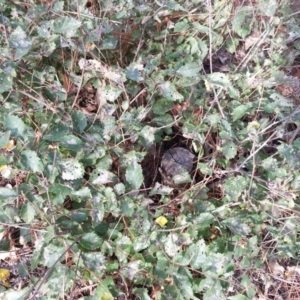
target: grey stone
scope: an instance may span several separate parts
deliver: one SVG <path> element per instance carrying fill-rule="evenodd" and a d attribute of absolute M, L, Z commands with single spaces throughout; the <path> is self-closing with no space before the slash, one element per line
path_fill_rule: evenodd
<path fill-rule="evenodd" d="M 167 185 L 174 186 L 174 179 L 173 181 L 174 176 L 179 176 L 182 174 L 191 172 L 193 167 L 193 162 L 196 156 L 186 149 L 181 147 L 175 147 L 165 152 L 162 158 L 161 163 L 159 170 L 161 174 L 162 178 L 163 184 Z"/>

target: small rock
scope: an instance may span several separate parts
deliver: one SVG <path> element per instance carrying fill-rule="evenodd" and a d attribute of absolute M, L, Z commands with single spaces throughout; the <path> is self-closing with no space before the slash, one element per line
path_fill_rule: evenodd
<path fill-rule="evenodd" d="M 174 186 L 174 176 L 180 175 L 186 173 L 186 172 L 191 173 L 193 166 L 193 161 L 196 156 L 186 149 L 181 147 L 176 147 L 167 151 L 163 156 L 161 162 L 161 167 L 159 168 L 163 181 L 162 179 L 164 185 Z"/>

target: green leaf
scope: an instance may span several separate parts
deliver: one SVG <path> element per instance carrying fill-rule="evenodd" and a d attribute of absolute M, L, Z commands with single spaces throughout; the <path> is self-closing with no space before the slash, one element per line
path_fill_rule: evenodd
<path fill-rule="evenodd" d="M 185 64 L 178 69 L 177 69 L 176 73 L 181 75 L 185 77 L 194 77 L 198 75 L 201 69 L 199 63 L 194 62 L 190 62 Z"/>
<path fill-rule="evenodd" d="M 278 8 L 278 1 L 276 0 L 260 0 L 258 1 L 259 5 L 260 6 L 258 6 L 262 13 L 267 16 L 272 17 L 274 16 Z"/>
<path fill-rule="evenodd" d="M 253 8 L 249 6 L 245 6 L 238 10 L 232 22 L 232 27 L 235 32 L 243 38 L 245 38 L 251 31 L 252 24 L 252 20 L 249 18 L 253 18 Z"/>
<path fill-rule="evenodd" d="M 229 160 L 233 158 L 237 155 L 237 149 L 236 144 L 231 141 L 229 141 L 225 143 L 222 148 L 222 152 L 228 161 Z"/>
<path fill-rule="evenodd" d="M 77 110 L 73 110 L 71 115 L 73 124 L 73 128 L 76 132 L 81 133 L 83 132 L 87 125 L 86 115 L 81 111 Z"/>
<path fill-rule="evenodd" d="M 117 195 L 123 195 L 121 194 L 125 193 L 125 187 L 123 183 L 119 183 L 115 185 L 114 186 L 114 190 Z"/>
<path fill-rule="evenodd" d="M 42 172 L 44 168 L 43 164 L 41 160 L 37 155 L 36 152 L 30 150 L 26 150 L 21 153 L 21 162 L 24 166 L 27 169 L 34 172 Z"/>
<path fill-rule="evenodd" d="M 69 133 L 69 128 L 61 123 L 60 123 L 50 128 L 50 132 L 44 136 L 44 139 L 49 141 L 58 142 L 66 135 Z"/>
<path fill-rule="evenodd" d="M 11 89 L 13 85 L 13 81 L 11 76 L 8 75 L 3 72 L 1 72 L 0 75 L 0 93 L 6 92 L 10 90 Z"/>
<path fill-rule="evenodd" d="M 253 299 L 255 297 L 256 293 L 256 292 L 255 288 L 250 279 L 247 275 L 244 275 L 241 281 L 241 286 L 243 286 L 244 287 L 246 292 L 250 299 Z"/>
<path fill-rule="evenodd" d="M 11 289 L 5 292 L 3 296 L 2 300 L 24 300 L 28 298 L 28 293 L 30 293 L 31 288 L 27 287 L 26 287 L 21 290 L 17 291 L 11 290 Z"/>
<path fill-rule="evenodd" d="M 83 144 L 82 140 L 77 137 L 73 135 L 64 135 L 60 141 L 60 146 L 61 146 L 66 149 L 77 152 L 80 150 L 82 150 Z"/>
<path fill-rule="evenodd" d="M 10 115 L 5 118 L 5 127 L 6 129 L 11 131 L 11 135 L 14 137 L 23 137 L 25 133 L 26 129 L 26 126 L 24 122 L 18 117 L 13 115 Z"/>
<path fill-rule="evenodd" d="M 159 86 L 162 92 L 163 96 L 167 99 L 172 101 L 176 101 L 180 102 L 184 100 L 183 94 L 182 96 L 179 92 L 178 93 L 174 84 L 168 81 L 166 81 Z"/>
<path fill-rule="evenodd" d="M 64 258 L 65 257 L 61 254 L 65 253 L 65 251 L 64 247 L 60 246 L 56 246 L 55 244 L 50 244 L 43 249 L 44 265 L 49 268 L 53 267 L 54 265 L 58 263 L 59 257 L 62 261 Z"/>
<path fill-rule="evenodd" d="M 108 36 L 106 37 L 102 40 L 102 41 L 100 49 L 103 50 L 107 50 L 114 49 L 116 48 L 118 44 L 118 40 L 113 36 Z"/>
<path fill-rule="evenodd" d="M 181 248 L 179 235 L 175 233 L 170 233 L 167 237 L 165 242 L 164 245 L 165 252 L 171 257 L 174 257 L 176 254 L 180 249 Z"/>
<path fill-rule="evenodd" d="M 181 295 L 183 298 L 184 299 L 193 299 L 194 297 L 194 295 L 191 281 L 188 275 L 191 275 L 189 274 L 185 274 L 183 273 L 188 273 L 188 270 L 181 267 L 180 266 L 181 272 L 182 273 L 175 273 L 173 276 L 175 285 L 178 287 L 181 293 Z"/>
<path fill-rule="evenodd" d="M 144 236 L 140 236 L 134 240 L 133 246 L 135 251 L 138 252 L 147 248 L 150 246 L 150 241 L 151 243 L 149 236 L 147 235 L 142 235 Z"/>
<path fill-rule="evenodd" d="M 293 101 L 291 100 L 293 99 L 289 99 L 285 97 L 278 93 L 274 93 L 270 95 L 270 98 L 274 100 L 275 102 L 279 104 L 279 106 L 284 108 L 287 107 L 293 107 L 294 105 Z"/>
<path fill-rule="evenodd" d="M 91 252 L 89 253 L 83 253 L 82 256 L 83 263 L 87 269 L 92 271 L 93 272 L 97 275 L 98 273 L 100 276 L 101 272 L 105 269 L 105 258 L 103 254 L 99 252 Z"/>
<path fill-rule="evenodd" d="M 157 66 L 159 66 L 161 62 L 161 53 L 157 54 L 158 55 L 148 57 L 146 65 L 144 69 L 144 72 L 147 74 L 149 74 L 153 72 Z"/>
<path fill-rule="evenodd" d="M 184 31 L 189 29 L 190 27 L 189 22 L 188 24 L 186 20 L 183 20 L 183 21 L 176 23 L 174 28 L 174 32 L 179 32 Z"/>
<path fill-rule="evenodd" d="M 122 93 L 122 89 L 108 85 L 103 89 L 102 90 L 100 94 L 108 101 L 112 102 L 116 100 L 121 94 Z"/>
<path fill-rule="evenodd" d="M 141 75 L 142 70 L 143 72 L 144 66 L 142 64 L 132 63 L 126 68 L 125 73 L 128 78 L 137 82 L 144 80 L 144 79 Z"/>
<path fill-rule="evenodd" d="M 148 149 L 152 146 L 155 140 L 155 135 L 156 129 L 147 125 L 143 127 L 139 135 L 140 138 L 143 145 Z"/>
<path fill-rule="evenodd" d="M 70 35 L 71 32 L 77 29 L 81 26 L 81 21 L 77 19 L 70 17 L 65 16 L 61 16 L 61 17 L 56 19 L 53 24 L 53 32 L 58 33 L 64 33 L 68 34 L 68 37 L 72 36 L 75 34 Z"/>
<path fill-rule="evenodd" d="M 17 196 L 17 194 L 13 189 L 2 187 L 0 187 L 0 200 L 5 200 L 11 198 L 13 198 Z"/>
<path fill-rule="evenodd" d="M 233 121 L 235 121 L 245 116 L 245 115 L 250 109 L 250 105 L 240 105 L 235 108 L 234 109 L 232 113 L 233 117 Z"/>
<path fill-rule="evenodd" d="M 81 202 L 83 200 L 87 200 L 91 199 L 91 190 L 87 187 L 83 187 L 78 190 L 71 193 L 73 194 L 71 194 L 73 199 L 77 202 Z"/>
<path fill-rule="evenodd" d="M 15 54 L 14 56 L 14 60 L 17 60 L 21 58 L 25 55 L 27 54 L 31 47 L 32 43 L 33 40 L 28 37 L 26 33 L 22 28 L 18 26 L 10 35 L 9 38 L 9 43 L 10 47 L 14 49 Z"/>
<path fill-rule="evenodd" d="M 278 167 L 277 165 L 277 161 L 276 159 L 272 157 L 269 157 L 267 158 L 263 160 L 262 159 L 261 165 L 265 170 L 270 172 L 274 172 L 276 171 Z"/>
<path fill-rule="evenodd" d="M 131 186 L 132 189 L 139 189 L 144 180 L 143 175 L 142 169 L 140 165 L 135 161 L 134 161 L 132 162 L 131 162 L 127 169 L 125 175 L 127 183 Z"/>
<path fill-rule="evenodd" d="M 248 224 L 246 224 L 244 220 L 240 217 L 237 216 L 228 218 L 227 219 L 222 221 L 222 224 L 226 226 L 233 232 L 238 235 L 244 236 L 248 235 L 251 231 L 251 230 Z"/>
<path fill-rule="evenodd" d="M 206 260 L 206 255 L 207 247 L 205 241 L 202 239 L 201 239 L 195 243 L 189 246 L 187 250 L 187 254 L 189 255 L 190 259 L 190 264 L 192 268 L 197 269 L 201 269 Z"/>
<path fill-rule="evenodd" d="M 191 182 L 191 178 L 190 173 L 185 170 L 183 170 L 179 173 L 181 174 L 176 174 L 176 175 L 172 177 L 173 183 L 177 185 L 184 184 Z"/>
<path fill-rule="evenodd" d="M 229 76 L 223 73 L 217 72 L 206 75 L 205 78 L 206 80 L 209 84 L 218 86 L 226 89 L 230 87 L 232 87 L 229 77 Z"/>
<path fill-rule="evenodd" d="M 248 297 L 241 294 L 237 295 L 231 296 L 226 299 L 231 300 L 249 300 L 254 298 L 248 298 Z"/>
<path fill-rule="evenodd" d="M 154 299 L 152 298 L 148 295 L 148 289 L 144 288 L 136 288 L 132 290 L 134 295 L 138 296 L 138 299 L 143 300 L 150 300 Z"/>
<path fill-rule="evenodd" d="M 21 216 L 24 221 L 29 224 L 30 223 L 33 221 L 36 214 L 36 210 L 35 209 L 31 203 L 28 202 L 22 206 L 21 212 Z"/>
<path fill-rule="evenodd" d="M 169 114 L 164 114 L 166 115 L 161 115 L 157 117 L 152 119 L 152 122 L 158 126 L 166 126 L 170 125 L 174 121 L 173 117 Z"/>
<path fill-rule="evenodd" d="M 74 180 L 82 178 L 84 174 L 84 169 L 83 165 L 79 162 L 75 160 L 70 160 L 61 163 L 61 167 L 63 168 L 62 174 L 62 178 L 66 180 Z"/>
<path fill-rule="evenodd" d="M 102 245 L 103 241 L 96 233 L 92 232 L 88 233 L 86 233 L 80 240 L 79 244 L 84 248 L 87 250 L 94 250 L 98 248 Z"/>
<path fill-rule="evenodd" d="M 298 165 L 299 163 L 299 158 L 298 151 L 296 151 L 292 145 L 287 145 L 289 144 L 282 143 L 281 145 L 277 146 L 278 153 L 285 159 L 289 166 Z"/>
<path fill-rule="evenodd" d="M 234 201 L 237 201 L 242 192 L 247 190 L 248 185 L 248 181 L 245 177 L 241 176 L 234 176 L 236 177 L 231 177 L 227 178 L 225 182 L 224 187 L 225 192 L 230 199 Z"/>
<path fill-rule="evenodd" d="M 5 147 L 8 143 L 10 138 L 10 132 L 3 132 L 5 133 L 1 133 L 0 140 L 0 148 L 1 148 Z"/>
<path fill-rule="evenodd" d="M 115 182 L 117 182 L 117 176 L 113 173 L 107 170 L 97 167 L 97 168 L 93 170 L 90 177 L 90 181 L 95 185 L 104 184 Z"/>
<path fill-rule="evenodd" d="M 201 226 L 202 227 L 207 227 L 211 225 L 214 219 L 214 217 L 211 213 L 205 212 L 206 213 L 202 213 L 194 218 L 193 221 L 193 223 Z"/>
<path fill-rule="evenodd" d="M 129 263 L 125 266 L 121 272 L 123 275 L 131 280 L 133 280 L 136 275 L 142 270 L 142 267 L 143 265 L 141 260 L 137 260 Z"/>
<path fill-rule="evenodd" d="M 203 174 L 212 175 L 212 169 L 209 167 L 207 163 L 198 163 L 198 167 Z"/>
<path fill-rule="evenodd" d="M 168 111 L 172 109 L 174 105 L 174 103 L 168 99 L 164 98 L 160 99 L 153 105 L 153 111 L 154 113 L 159 115 L 163 115 Z"/>
<path fill-rule="evenodd" d="M 114 300 L 114 298 L 110 292 L 105 292 L 101 294 L 100 299 L 101 300 Z"/>
<path fill-rule="evenodd" d="M 236 38 L 231 37 L 226 40 L 226 50 L 230 53 L 232 54 L 235 53 L 239 44 L 239 40 Z"/>

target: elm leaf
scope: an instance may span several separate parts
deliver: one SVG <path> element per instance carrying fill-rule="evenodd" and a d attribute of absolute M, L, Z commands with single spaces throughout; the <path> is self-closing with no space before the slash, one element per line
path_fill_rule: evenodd
<path fill-rule="evenodd" d="M 128 167 L 125 175 L 127 183 L 131 186 L 132 189 L 139 189 L 144 180 L 143 175 L 142 169 L 140 165 L 135 161 L 133 161 Z"/>
<path fill-rule="evenodd" d="M 235 143 L 231 142 L 233 141 L 229 141 L 227 142 L 226 142 L 222 148 L 222 152 L 225 156 L 227 160 L 229 160 L 235 157 L 237 153 L 237 149 Z"/>
<path fill-rule="evenodd" d="M 68 33 L 77 29 L 81 26 L 81 21 L 78 20 L 74 18 L 65 16 L 62 16 L 56 20 L 53 25 L 53 31 L 56 33 Z"/>
<path fill-rule="evenodd" d="M 27 54 L 31 47 L 33 40 L 28 37 L 27 36 L 26 32 L 19 26 L 10 34 L 9 41 L 10 47 L 14 49 L 15 53 L 14 58 L 14 60 L 17 60 L 21 58 L 25 55 Z"/>
<path fill-rule="evenodd" d="M 24 136 L 25 130 L 26 130 L 26 126 L 24 122 L 19 117 L 12 115 L 10 115 L 5 118 L 5 127 L 6 129 L 11 131 L 11 135 L 14 137 L 20 137 Z"/>
<path fill-rule="evenodd" d="M 62 163 L 62 167 L 63 169 L 62 174 L 62 178 L 66 180 L 74 180 L 82 178 L 84 174 L 84 169 L 83 165 L 79 162 L 75 160 L 70 160 Z"/>
<path fill-rule="evenodd" d="M 73 124 L 73 128 L 76 132 L 81 133 L 83 132 L 87 125 L 87 122 L 86 117 L 84 113 L 78 110 L 73 110 L 71 116 Z"/>
<path fill-rule="evenodd" d="M 0 74 L 0 93 L 2 93 L 8 91 L 12 88 L 13 82 L 12 77 L 8 75 L 3 72 L 1 73 Z"/>
<path fill-rule="evenodd" d="M 9 198 L 13 198 L 17 196 L 17 194 L 14 190 L 10 188 L 0 187 L 0 200 L 4 200 Z"/>
<path fill-rule="evenodd" d="M 43 164 L 41 160 L 37 155 L 35 151 L 30 150 L 26 150 L 21 153 L 21 162 L 24 166 L 27 169 L 34 172 L 42 172 L 44 168 Z"/>
<path fill-rule="evenodd" d="M 60 145 L 66 149 L 73 151 L 77 151 L 76 152 L 82 149 L 83 144 L 82 140 L 77 137 L 73 135 L 66 135 L 64 136 L 63 136 L 60 142 Z"/>
<path fill-rule="evenodd" d="M 198 76 L 201 68 L 199 64 L 195 62 L 189 62 L 191 63 L 187 63 L 179 68 L 176 72 L 177 73 L 185 77 L 193 77 Z"/>
<path fill-rule="evenodd" d="M 239 119 L 240 119 L 245 116 L 245 114 L 249 111 L 250 107 L 251 106 L 247 105 L 241 104 L 243 105 L 240 105 L 235 108 L 234 109 L 232 113 L 233 117 L 233 121 L 235 121 Z"/>
<path fill-rule="evenodd" d="M 182 96 L 176 89 L 175 85 L 172 83 L 168 81 L 160 85 L 160 88 L 164 97 L 169 100 L 174 101 L 178 101 L 180 102 L 184 100 L 183 94 Z"/>
<path fill-rule="evenodd" d="M 103 241 L 97 234 L 93 232 L 89 232 L 84 235 L 83 236 L 80 241 L 79 243 L 84 249 L 89 250 L 94 250 L 98 248 L 102 245 Z"/>

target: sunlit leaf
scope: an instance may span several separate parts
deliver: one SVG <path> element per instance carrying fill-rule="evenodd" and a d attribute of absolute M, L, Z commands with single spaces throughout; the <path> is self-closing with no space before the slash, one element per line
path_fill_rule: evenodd
<path fill-rule="evenodd" d="M 32 43 L 32 39 L 28 37 L 25 31 L 19 26 L 10 34 L 9 38 L 9 42 L 10 46 L 14 49 L 15 53 L 14 58 L 16 60 L 21 58 L 25 55 L 27 54 L 31 47 Z"/>
<path fill-rule="evenodd" d="M 236 107 L 235 107 L 232 113 L 233 117 L 234 122 L 235 121 L 245 116 L 250 109 L 250 106 L 248 105 L 240 105 Z"/>
<path fill-rule="evenodd" d="M 135 63 L 131 63 L 126 69 L 125 72 L 126 76 L 130 79 L 138 82 L 143 80 L 144 78 L 142 76 L 141 72 L 143 71 L 144 67 L 143 65 Z"/>
<path fill-rule="evenodd" d="M 241 176 L 234 176 L 226 179 L 224 186 L 225 192 L 230 198 L 233 201 L 237 201 L 239 197 L 242 193 L 244 191 L 246 191 L 248 185 L 248 181 L 245 177 Z"/>
<path fill-rule="evenodd" d="M 127 183 L 131 186 L 132 189 L 139 189 L 144 179 L 142 169 L 140 165 L 135 161 L 133 161 L 128 167 L 125 175 Z"/>
<path fill-rule="evenodd" d="M 183 101 L 184 97 L 177 91 L 175 85 L 168 81 L 166 81 L 160 85 L 160 88 L 164 97 L 169 100 L 174 101 L 179 101 L 179 102 Z"/>
<path fill-rule="evenodd" d="M 155 223 L 157 223 L 160 227 L 164 227 L 168 222 L 168 220 L 163 216 L 158 216 L 160 217 L 156 218 Z"/>
<path fill-rule="evenodd" d="M 70 17 L 66 16 L 62 16 L 56 20 L 53 24 L 53 31 L 56 33 L 67 33 L 73 31 L 81 26 L 81 21 L 77 19 Z"/>
<path fill-rule="evenodd" d="M 61 164 L 63 170 L 62 171 L 62 178 L 66 180 L 73 180 L 78 179 L 83 177 L 84 173 L 84 169 L 82 165 L 82 164 L 75 160 L 68 160 L 70 161 L 66 161 Z"/>
<path fill-rule="evenodd" d="M 8 75 L 3 72 L 0 72 L 0 93 L 2 93 L 8 91 L 12 88 L 13 84 L 13 80 L 11 76 Z"/>
<path fill-rule="evenodd" d="M 92 232 L 91 232 L 84 235 L 83 236 L 80 240 L 79 244 L 84 248 L 87 250 L 94 250 L 100 247 L 103 241 L 96 233 Z"/>
<path fill-rule="evenodd" d="M 229 141 L 225 143 L 222 147 L 222 152 L 226 158 L 227 160 L 231 159 L 235 157 L 237 153 L 237 149 L 236 144 L 231 141 Z"/>
<path fill-rule="evenodd" d="M 36 209 L 34 208 L 32 203 L 27 203 L 22 206 L 21 213 L 22 218 L 25 222 L 29 224 L 30 223 L 33 221 L 36 214 Z"/>
<path fill-rule="evenodd" d="M 73 127 L 76 132 L 81 133 L 83 132 L 87 125 L 87 122 L 86 115 L 82 112 L 78 110 L 73 110 L 71 115 L 73 123 Z"/>
<path fill-rule="evenodd" d="M 82 260 L 84 265 L 87 269 L 92 271 L 93 273 L 101 275 L 100 274 L 105 270 L 105 266 L 106 260 L 104 256 L 101 252 L 88 252 L 82 254 Z"/>
<path fill-rule="evenodd" d="M 244 38 L 250 33 L 252 24 L 252 19 L 251 21 L 252 16 L 253 8 L 249 6 L 245 6 L 238 10 L 234 18 L 233 17 L 232 26 L 233 30 L 243 38 Z"/>
<path fill-rule="evenodd" d="M 30 150 L 26 150 L 21 153 L 21 162 L 25 167 L 27 169 L 34 172 L 42 172 L 44 168 L 43 164 L 40 158 L 38 157 L 36 152 Z"/>
<path fill-rule="evenodd" d="M 194 77 L 198 75 L 201 68 L 199 64 L 195 62 L 190 62 L 192 63 L 188 63 L 182 66 L 178 69 L 177 69 L 176 73 L 177 73 L 185 77 Z"/>
<path fill-rule="evenodd" d="M 10 130 L 12 136 L 19 137 L 23 137 L 26 130 L 26 126 L 22 119 L 19 118 L 19 117 L 12 115 L 5 117 L 5 128 L 8 130 Z"/>

